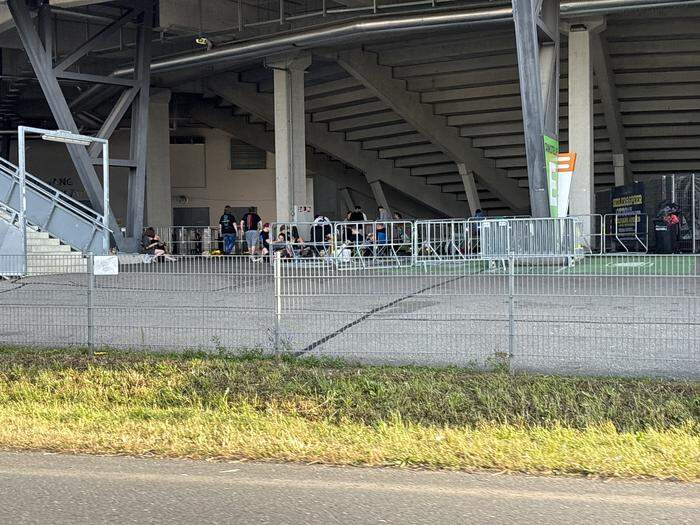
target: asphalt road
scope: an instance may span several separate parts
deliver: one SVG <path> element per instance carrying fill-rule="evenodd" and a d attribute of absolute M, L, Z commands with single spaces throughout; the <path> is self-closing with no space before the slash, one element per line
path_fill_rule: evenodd
<path fill-rule="evenodd" d="M 667 482 L 600 480 L 387 469 L 343 468 L 302 465 L 161 460 L 115 457 L 94 457 L 31 453 L 0 452 L 0 524 L 29 524 L 167 523 L 174 524 L 244 523 L 261 524 L 433 524 L 471 524 L 534 523 L 539 525 L 576 523 L 617 524 L 696 524 L 700 511 L 700 485 Z"/>

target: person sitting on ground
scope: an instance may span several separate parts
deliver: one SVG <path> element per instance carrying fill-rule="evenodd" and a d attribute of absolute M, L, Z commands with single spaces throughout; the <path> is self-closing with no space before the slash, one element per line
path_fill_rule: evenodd
<path fill-rule="evenodd" d="M 271 249 L 270 246 L 270 223 L 264 223 L 262 229 L 262 230 L 259 234 L 259 240 L 261 247 L 261 255 L 265 256 L 269 255 Z"/>
<path fill-rule="evenodd" d="M 143 253 L 153 256 L 153 261 L 164 260 L 174 261 L 175 259 L 167 255 L 166 246 L 156 233 L 153 227 L 149 227 L 144 230 L 141 242 Z"/>
<path fill-rule="evenodd" d="M 331 234 L 332 230 L 331 222 L 328 218 L 321 215 L 317 215 L 314 220 L 314 223 L 310 232 L 310 241 L 312 249 L 316 255 L 320 255 L 321 252 L 328 251 L 329 245 L 327 240 Z"/>
<path fill-rule="evenodd" d="M 375 228 L 375 232 L 377 243 L 386 243 L 387 239 L 387 235 L 386 230 L 387 225 L 383 222 L 379 221 L 390 221 L 391 217 L 390 213 L 382 206 L 378 206 L 377 221 Z"/>

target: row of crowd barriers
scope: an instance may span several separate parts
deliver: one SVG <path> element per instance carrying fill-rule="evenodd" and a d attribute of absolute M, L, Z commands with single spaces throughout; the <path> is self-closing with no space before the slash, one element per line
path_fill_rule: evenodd
<path fill-rule="evenodd" d="M 500 260 L 511 255 L 564 257 L 574 260 L 588 254 L 621 253 L 647 253 L 649 249 L 649 220 L 647 214 L 594 214 L 551 219 L 523 217 L 446 219 L 423 220 L 297 222 L 273 223 L 269 231 L 270 255 L 281 251 L 284 258 L 329 257 L 342 264 L 357 258 L 365 268 L 374 260 L 391 260 L 400 265 L 475 259 Z M 156 232 L 169 246 L 170 251 L 176 255 L 199 255 L 221 250 L 222 244 L 218 228 L 194 226 L 156 227 Z M 242 235 L 238 237 L 235 253 L 244 253 L 249 250 Z"/>
<path fill-rule="evenodd" d="M 404 221 L 317 222 L 313 223 L 288 222 L 271 224 L 269 254 L 272 262 L 278 253 L 287 259 L 324 258 L 340 266 L 368 268 L 374 265 L 410 266 L 418 264 L 478 260 L 494 263 L 518 256 L 560 260 L 565 259 L 571 264 L 588 253 L 585 244 L 584 221 L 578 217 L 532 219 L 518 216 L 518 218 L 482 218 Z"/>

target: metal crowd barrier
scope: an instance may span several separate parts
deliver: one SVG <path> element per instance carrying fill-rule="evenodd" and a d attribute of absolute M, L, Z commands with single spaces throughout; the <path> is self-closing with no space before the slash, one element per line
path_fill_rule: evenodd
<path fill-rule="evenodd" d="M 482 219 L 466 219 L 431 220 L 415 221 L 415 253 L 416 261 L 423 263 L 473 259 L 479 250 L 479 238 Z"/>
<path fill-rule="evenodd" d="M 570 264 L 586 255 L 600 255 L 611 251 L 613 241 L 621 245 L 625 252 L 642 251 L 646 253 L 648 244 L 644 238 L 646 215 L 606 215 L 594 214 L 554 218 L 508 217 L 404 221 L 366 221 L 280 222 L 271 224 L 269 239 L 270 246 L 269 255 L 272 262 L 276 253 L 281 252 L 282 259 L 300 260 L 305 259 L 329 261 L 341 268 L 365 268 L 480 260 L 493 261 L 522 257 L 531 260 L 567 260 Z M 630 224 L 635 225 L 631 231 L 625 228 Z"/>
<path fill-rule="evenodd" d="M 414 223 L 410 221 L 396 220 L 387 220 L 385 221 L 337 222 L 333 223 L 333 233 L 336 249 L 335 253 L 339 263 L 348 266 L 352 266 L 351 262 L 356 261 L 358 266 L 365 268 L 372 266 L 400 266 L 405 265 L 408 259 L 409 264 L 414 252 L 412 239 Z"/>
<path fill-rule="evenodd" d="M 637 253 L 647 253 L 649 245 L 648 233 L 649 229 L 649 222 L 647 214 L 632 213 L 630 214 L 606 214 L 603 219 L 604 223 L 604 249 L 605 253 L 613 253 L 622 251 L 626 253 L 634 252 Z"/>
<path fill-rule="evenodd" d="M 504 260 L 514 257 L 526 257 L 532 260 L 557 260 L 566 259 L 571 263 L 578 258 L 583 258 L 581 218 L 573 217 L 559 218 L 488 219 L 481 222 L 480 235 L 480 257 L 485 260 Z"/>
<path fill-rule="evenodd" d="M 153 227 L 156 233 L 167 246 L 171 254 L 178 255 L 199 255 L 219 249 L 219 233 L 218 228 L 204 226 L 173 226 L 171 227 Z"/>
<path fill-rule="evenodd" d="M 334 245 L 334 241 L 332 237 L 333 227 L 331 221 L 317 221 L 315 222 L 279 222 L 270 224 L 269 241 L 270 248 L 269 253 L 272 262 L 276 253 L 280 251 L 283 258 L 294 259 L 309 257 L 321 257 L 330 254 Z"/>

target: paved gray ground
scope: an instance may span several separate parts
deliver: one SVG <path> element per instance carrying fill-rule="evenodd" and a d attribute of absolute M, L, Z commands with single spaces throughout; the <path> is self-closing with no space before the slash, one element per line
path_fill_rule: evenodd
<path fill-rule="evenodd" d="M 601 276 L 560 274 L 556 267 L 541 268 L 545 275 L 517 275 L 514 280 L 512 340 L 509 336 L 508 276 L 495 269 L 446 265 L 383 270 L 345 271 L 285 263 L 281 288 L 280 340 L 284 349 L 305 354 L 339 357 L 370 363 L 453 365 L 481 365 L 496 355 L 513 353 L 513 368 L 545 372 L 647 375 L 700 377 L 700 281 L 697 269 L 677 276 Z M 145 347 L 169 349 L 272 348 L 275 319 L 275 286 L 270 264 L 252 264 L 249 259 L 198 259 L 155 265 L 125 265 L 117 277 L 97 277 L 93 295 L 95 344 L 116 347 Z M 87 276 L 83 274 L 33 276 L 16 282 L 0 281 L 0 302 L 3 306 L 0 322 L 0 344 L 86 345 L 87 338 Z"/>
<path fill-rule="evenodd" d="M 118 457 L 92 457 L 29 453 L 0 453 L 0 523 L 7 525 L 24 524 L 172 523 L 177 524 L 240 523 L 281 524 L 452 524 L 463 523 L 486 524 L 518 523 L 557 524 L 687 524 L 696 523 L 700 510 L 700 485 L 664 482 L 596 480 L 380 469 L 340 468 L 298 465 L 202 462 L 179 460 L 152 460 Z"/>

